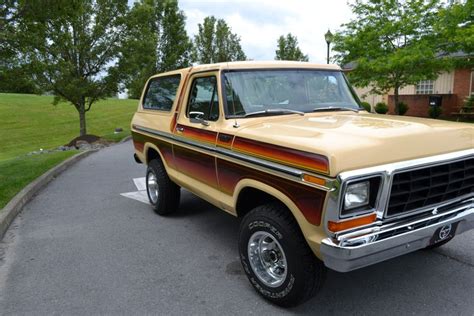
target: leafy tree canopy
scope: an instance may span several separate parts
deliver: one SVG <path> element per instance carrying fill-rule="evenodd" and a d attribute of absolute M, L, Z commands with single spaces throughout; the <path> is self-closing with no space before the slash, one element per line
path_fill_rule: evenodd
<path fill-rule="evenodd" d="M 441 39 L 440 51 L 446 55 L 457 53 L 462 53 L 472 57 L 470 58 L 454 59 L 455 63 L 466 67 L 470 66 L 474 66 L 474 58 L 472 58 L 474 54 L 474 0 L 468 0 L 464 3 L 460 3 L 456 2 L 446 7 L 440 9 L 439 16 L 435 28 Z"/>
<path fill-rule="evenodd" d="M 308 61 L 308 55 L 304 55 L 298 46 L 298 41 L 296 36 L 293 36 L 290 32 L 285 36 L 281 35 L 277 41 L 277 48 L 276 53 L 275 60 L 285 60 L 304 61 Z"/>
<path fill-rule="evenodd" d="M 123 76 L 122 81 L 127 89 L 130 98 L 139 98 L 146 81 L 151 75 L 189 66 L 190 62 L 190 56 L 192 44 L 185 30 L 185 15 L 179 9 L 177 0 L 166 0 L 162 1 L 152 0 L 141 0 L 140 2 L 136 2 L 127 17 L 128 30 L 125 35 L 125 39 L 119 64 L 119 69 Z"/>
<path fill-rule="evenodd" d="M 382 93 L 393 89 L 397 114 L 399 89 L 411 84 L 415 84 L 421 80 L 434 79 L 442 69 L 447 67 L 446 59 L 438 57 L 440 40 L 434 29 L 438 17 L 439 1 L 433 0 L 357 0 L 351 5 L 355 18 L 343 26 L 343 30 L 336 34 L 334 40 L 334 50 L 339 52 L 335 59 L 342 65 L 351 63 L 357 66 L 349 73 L 352 82 L 357 86 L 373 86 L 373 92 Z"/>
<path fill-rule="evenodd" d="M 34 82 L 30 73 L 23 63 L 23 56 L 19 49 L 20 45 L 15 34 L 15 26 L 22 13 L 18 10 L 18 3 L 14 0 L 4 0 L 0 2 L 0 92 L 31 93 L 39 92 L 38 86 Z"/>
<path fill-rule="evenodd" d="M 198 24 L 199 29 L 198 34 L 194 36 L 193 57 L 193 61 L 203 64 L 232 61 L 246 60 L 246 56 L 240 44 L 240 38 L 237 34 L 232 33 L 231 29 L 223 19 L 217 20 L 215 17 L 211 16 L 205 18 L 203 24 Z"/>
<path fill-rule="evenodd" d="M 42 1 L 19 1 L 17 10 L 22 14 L 16 26 L 16 35 L 21 44 L 22 53 L 36 81 L 46 91 L 54 93 L 56 103 L 61 100 L 68 101 L 74 105 L 79 114 L 80 122 L 80 135 L 86 134 L 86 118 L 85 114 L 97 100 L 113 95 L 117 92 L 118 75 L 113 65 L 118 57 L 121 44 L 121 35 L 124 31 L 124 18 L 128 9 L 126 0 L 66 0 L 53 2 L 46 0 Z"/>

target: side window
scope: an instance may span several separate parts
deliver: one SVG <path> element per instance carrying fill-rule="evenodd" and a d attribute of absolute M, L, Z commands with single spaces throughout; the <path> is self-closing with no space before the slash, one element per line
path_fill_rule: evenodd
<path fill-rule="evenodd" d="M 205 120 L 212 121 L 216 121 L 219 117 L 219 107 L 217 85 L 216 77 L 213 76 L 209 77 L 196 78 L 193 82 L 188 102 L 187 115 L 189 118 L 198 116 Z"/>
<path fill-rule="evenodd" d="M 165 111 L 170 111 L 173 105 L 177 92 L 180 82 L 180 75 L 171 75 L 173 76 L 160 77 L 152 79 L 149 83 L 144 99 L 143 104 L 143 108 L 148 109 L 158 110 Z"/>

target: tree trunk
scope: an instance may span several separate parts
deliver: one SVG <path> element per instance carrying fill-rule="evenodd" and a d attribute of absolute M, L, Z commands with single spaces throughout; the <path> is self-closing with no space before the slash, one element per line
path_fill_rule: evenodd
<path fill-rule="evenodd" d="M 395 114 L 398 115 L 399 115 L 399 87 L 397 84 L 394 89 L 394 104 Z"/>
<path fill-rule="evenodd" d="M 86 119 L 85 104 L 83 104 L 79 106 L 78 110 L 79 114 L 80 126 L 80 136 L 82 136 L 86 135 L 87 132 L 86 127 Z"/>

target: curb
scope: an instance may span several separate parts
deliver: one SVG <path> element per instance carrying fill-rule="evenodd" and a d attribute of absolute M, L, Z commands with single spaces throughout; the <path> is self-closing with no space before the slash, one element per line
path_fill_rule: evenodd
<path fill-rule="evenodd" d="M 123 143 L 128 141 L 132 139 L 132 137 L 133 136 L 130 135 L 126 136 L 117 143 Z"/>
<path fill-rule="evenodd" d="M 0 240 L 1 240 L 12 222 L 26 204 L 48 183 L 68 168 L 80 160 L 88 156 L 92 153 L 98 150 L 89 150 L 77 154 L 64 161 L 58 165 L 47 171 L 35 180 L 29 184 L 13 197 L 10 201 L 0 212 Z"/>

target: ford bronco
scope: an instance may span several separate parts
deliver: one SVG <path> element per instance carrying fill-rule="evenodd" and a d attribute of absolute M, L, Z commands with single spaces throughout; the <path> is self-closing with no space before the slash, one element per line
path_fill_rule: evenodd
<path fill-rule="evenodd" d="M 280 306 L 293 306 L 310 298 L 322 285 L 327 267 L 343 273 L 424 248 L 438 247 L 457 235 L 474 228 L 474 126 L 467 124 L 410 117 L 371 114 L 363 110 L 357 97 L 338 66 L 293 62 L 234 62 L 190 67 L 153 76 L 147 82 L 131 125 L 136 161 L 147 164 L 146 184 L 149 200 L 156 213 L 163 215 L 176 211 L 180 200 L 180 187 L 185 188 L 219 208 L 241 219 L 238 246 L 242 266 L 254 288 L 265 298 Z"/>

